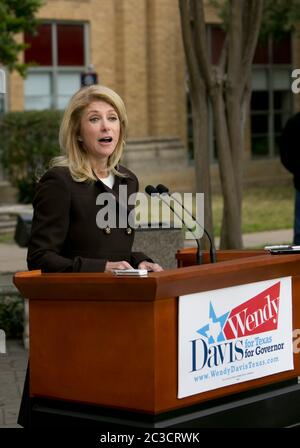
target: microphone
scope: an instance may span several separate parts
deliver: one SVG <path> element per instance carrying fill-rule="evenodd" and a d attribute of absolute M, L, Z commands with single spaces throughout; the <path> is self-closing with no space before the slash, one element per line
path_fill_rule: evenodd
<path fill-rule="evenodd" d="M 145 188 L 146 193 L 151 196 L 152 194 L 155 195 L 159 195 L 159 194 L 157 190 L 154 186 L 151 185 L 147 185 Z"/>
<path fill-rule="evenodd" d="M 145 187 L 145 189 L 146 193 L 151 196 L 152 195 L 158 196 L 163 202 L 167 204 L 167 205 L 172 211 L 180 220 L 184 225 L 186 225 L 183 219 L 182 218 L 174 209 L 160 194 L 158 190 L 158 189 L 151 185 L 149 185 Z M 195 239 L 197 243 L 197 253 L 196 258 L 197 264 L 202 264 L 202 256 L 199 239 L 195 236 L 194 231 L 190 228 L 188 226 L 188 229 L 195 237 Z"/>
<path fill-rule="evenodd" d="M 174 197 L 170 196 L 168 188 L 162 184 L 158 184 L 156 188 L 157 192 L 161 195 L 167 195 L 171 197 L 174 201 L 180 204 L 183 210 L 184 211 L 202 228 L 208 239 L 210 244 L 210 259 L 211 263 L 217 262 L 216 257 L 216 251 L 214 245 L 210 236 L 206 229 L 198 222 L 190 211 L 183 206 L 183 204 Z M 198 247 L 199 249 L 199 244 Z"/>

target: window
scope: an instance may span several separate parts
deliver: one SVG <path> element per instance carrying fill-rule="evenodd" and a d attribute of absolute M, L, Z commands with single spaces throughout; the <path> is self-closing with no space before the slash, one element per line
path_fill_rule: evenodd
<path fill-rule="evenodd" d="M 5 95 L 6 87 L 6 73 L 4 69 L 0 67 L 0 118 L 1 118 L 5 111 L 5 99 L 6 93 Z"/>
<path fill-rule="evenodd" d="M 187 124 L 188 152 L 188 160 L 192 160 L 194 157 L 194 147 L 193 126 L 192 107 L 190 95 L 188 91 L 187 93 L 186 100 L 187 120 Z"/>
<path fill-rule="evenodd" d="M 49 108 L 64 109 L 69 99 L 81 85 L 80 77 L 82 72 L 86 71 L 88 65 L 87 56 L 87 24 L 77 23 L 65 23 L 53 22 L 51 23 L 43 23 L 38 26 L 37 34 L 33 36 L 25 33 L 25 43 L 30 44 L 29 48 L 25 52 L 25 63 L 33 64 L 29 69 L 24 88 L 25 94 L 25 109 L 45 109 Z"/>
<path fill-rule="evenodd" d="M 5 109 L 5 98 L 4 94 L 0 93 L 0 121 L 4 113 Z M 5 174 L 3 168 L 0 163 L 0 181 L 3 181 L 5 178 Z"/>
<path fill-rule="evenodd" d="M 255 53 L 252 75 L 251 121 L 251 140 L 252 156 L 256 158 L 261 157 L 273 157 L 277 155 L 279 150 L 278 146 L 280 134 L 285 123 L 292 113 L 292 97 L 290 84 L 291 76 L 291 38 L 290 34 L 286 34 L 283 38 L 278 41 L 273 40 L 270 38 L 267 43 L 258 45 Z"/>
<path fill-rule="evenodd" d="M 288 33 L 279 40 L 273 40 L 270 38 L 267 43 L 262 44 L 258 44 L 253 62 L 252 77 L 251 118 L 251 153 L 253 158 L 264 157 L 275 157 L 278 153 L 278 141 L 283 127 L 287 120 L 292 114 L 291 72 L 292 66 L 291 35 Z M 225 32 L 219 27 L 214 25 L 207 27 L 207 37 L 211 61 L 214 65 L 218 63 L 225 37 Z M 212 123 L 212 115 L 211 108 L 209 108 L 209 143 L 211 155 L 211 160 L 216 160 L 217 156 L 216 145 Z M 192 117 L 189 108 L 188 123 L 189 154 L 193 155 L 192 124 Z"/>
<path fill-rule="evenodd" d="M 0 93 L 0 119 L 1 117 L 4 113 L 5 109 L 4 95 Z"/>

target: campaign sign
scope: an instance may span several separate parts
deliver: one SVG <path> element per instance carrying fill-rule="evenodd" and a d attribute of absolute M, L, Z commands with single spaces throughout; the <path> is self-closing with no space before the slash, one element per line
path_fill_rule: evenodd
<path fill-rule="evenodd" d="M 291 277 L 276 279 L 182 296 L 179 300 L 179 338 L 178 369 L 178 399 L 199 393 L 255 379 L 280 372 L 293 369 Z"/>

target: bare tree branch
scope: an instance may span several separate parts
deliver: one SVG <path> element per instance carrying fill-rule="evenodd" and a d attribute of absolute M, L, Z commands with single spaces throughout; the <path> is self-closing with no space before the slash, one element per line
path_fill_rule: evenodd
<path fill-rule="evenodd" d="M 191 2 L 192 10 L 194 15 L 195 21 L 196 26 L 194 27 L 195 41 L 196 57 L 197 57 L 201 72 L 206 84 L 209 89 L 213 86 L 213 79 L 207 52 L 207 44 L 204 13 L 203 0 L 190 0 Z"/>
<path fill-rule="evenodd" d="M 179 0 L 180 15 L 182 34 L 185 53 L 187 64 L 189 69 L 189 73 L 190 81 L 196 89 L 199 84 L 200 73 L 194 46 L 193 43 L 193 39 L 191 31 L 190 15 L 189 2 L 186 0 Z"/>
<path fill-rule="evenodd" d="M 247 34 L 245 34 L 245 38 L 244 47 L 242 51 L 241 78 L 241 86 L 243 87 L 246 85 L 249 72 L 253 59 L 258 39 L 258 37 L 261 25 L 263 9 L 263 0 L 253 0 L 250 4 L 250 10 L 244 12 L 248 15 L 248 22 L 250 26 L 248 27 Z M 244 7 L 248 6 L 245 3 Z"/>
<path fill-rule="evenodd" d="M 231 87 L 236 90 L 239 86 L 238 80 L 240 71 L 241 55 L 241 45 L 242 23 L 242 2 L 239 0 L 230 0 L 230 11 L 228 37 L 228 80 L 232 83 Z"/>
<path fill-rule="evenodd" d="M 228 38 L 227 34 L 226 34 L 220 57 L 218 62 L 218 66 L 219 76 L 223 78 L 224 80 L 224 75 L 225 73 L 228 56 Z"/>

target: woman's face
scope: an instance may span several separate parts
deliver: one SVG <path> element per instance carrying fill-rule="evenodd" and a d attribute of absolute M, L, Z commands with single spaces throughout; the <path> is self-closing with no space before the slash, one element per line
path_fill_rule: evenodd
<path fill-rule="evenodd" d="M 90 158 L 96 161 L 98 159 L 107 160 L 109 156 L 113 153 L 118 143 L 120 135 L 120 121 L 117 113 L 113 106 L 101 100 L 97 100 L 90 103 L 84 110 L 81 118 L 79 139 L 82 143 Z"/>

